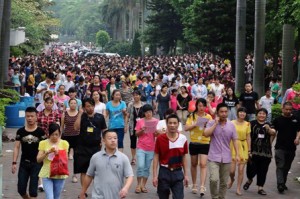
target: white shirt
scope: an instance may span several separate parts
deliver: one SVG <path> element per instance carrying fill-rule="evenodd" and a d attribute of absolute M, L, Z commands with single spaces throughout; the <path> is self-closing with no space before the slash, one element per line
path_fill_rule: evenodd
<path fill-rule="evenodd" d="M 259 103 L 261 107 L 266 109 L 268 112 L 269 113 L 271 113 L 272 107 L 272 106 L 274 103 L 274 99 L 271 95 L 270 98 L 268 98 L 265 96 L 263 96 L 259 101 Z"/>
<path fill-rule="evenodd" d="M 166 120 L 164 119 L 165 120 L 160 120 L 157 125 L 156 127 L 156 131 L 157 130 L 163 131 L 162 130 L 166 131 L 167 129 Z M 183 130 L 181 122 L 179 122 L 178 130 L 179 132 L 183 132 Z"/>
<path fill-rule="evenodd" d="M 95 105 L 94 111 L 95 113 L 99 113 L 103 115 L 105 113 L 106 109 L 106 105 L 104 103 L 100 102 L 100 103 Z"/>
<path fill-rule="evenodd" d="M 223 84 L 219 84 L 217 87 L 215 84 L 212 84 L 211 87 L 211 91 L 212 91 L 216 94 L 214 95 L 219 97 L 222 96 L 222 90 L 225 88 Z"/>
<path fill-rule="evenodd" d="M 75 85 L 73 81 L 68 81 L 64 82 L 64 84 L 66 93 L 67 91 L 68 93 L 68 91 L 71 87 L 75 87 Z"/>

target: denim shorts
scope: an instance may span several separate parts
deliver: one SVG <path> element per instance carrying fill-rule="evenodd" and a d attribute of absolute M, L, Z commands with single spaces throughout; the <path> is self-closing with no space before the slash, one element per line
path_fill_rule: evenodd
<path fill-rule="evenodd" d="M 27 191 L 27 187 L 28 181 L 31 182 L 29 184 L 29 193 L 30 197 L 37 197 L 38 181 L 39 178 L 38 175 L 40 171 L 42 165 L 38 163 L 28 161 L 24 160 L 26 161 L 21 161 L 20 164 L 18 174 L 18 193 L 22 196 L 26 195 Z M 30 181 L 29 180 L 29 177 L 30 179 Z"/>

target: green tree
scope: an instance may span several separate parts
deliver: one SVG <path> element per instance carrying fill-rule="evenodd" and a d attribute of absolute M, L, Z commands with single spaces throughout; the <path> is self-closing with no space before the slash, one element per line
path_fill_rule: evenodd
<path fill-rule="evenodd" d="M 151 13 L 147 18 L 146 23 L 148 26 L 144 34 L 145 38 L 145 42 L 149 44 L 156 44 L 157 47 L 162 47 L 165 54 L 171 52 L 175 52 L 178 40 L 182 40 L 183 38 L 182 31 L 183 33 L 183 26 L 180 20 L 180 16 L 178 15 L 170 1 L 166 0 L 153 0 L 148 3 L 148 9 L 150 9 Z"/>
<path fill-rule="evenodd" d="M 141 47 L 140 36 L 139 32 L 136 32 L 132 43 L 131 50 L 132 52 L 132 56 L 141 56 L 142 54 Z"/>
<path fill-rule="evenodd" d="M 114 41 L 112 42 L 107 44 L 106 51 L 109 52 L 113 53 L 117 53 L 121 56 L 131 55 L 131 44 L 127 42 L 122 42 Z"/>
<path fill-rule="evenodd" d="M 103 47 L 101 48 L 103 49 L 105 45 L 109 42 L 110 38 L 109 34 L 105 31 L 103 30 L 99 30 L 96 34 L 96 42 L 99 46 Z"/>

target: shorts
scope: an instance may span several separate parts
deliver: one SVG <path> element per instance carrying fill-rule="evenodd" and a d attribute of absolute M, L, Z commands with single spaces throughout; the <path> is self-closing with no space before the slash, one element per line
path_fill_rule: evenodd
<path fill-rule="evenodd" d="M 77 145 L 78 141 L 78 136 L 62 136 L 62 139 L 67 141 L 69 144 L 69 150 L 71 148 L 75 149 Z"/>
<path fill-rule="evenodd" d="M 74 173 L 86 173 L 88 169 L 91 157 L 96 153 L 101 150 L 100 146 L 91 146 L 77 145 L 77 146 L 74 151 Z"/>
<path fill-rule="evenodd" d="M 210 145 L 209 144 L 205 144 L 195 143 L 191 142 L 189 145 L 189 151 L 190 155 L 200 155 L 198 154 L 208 155 Z"/>

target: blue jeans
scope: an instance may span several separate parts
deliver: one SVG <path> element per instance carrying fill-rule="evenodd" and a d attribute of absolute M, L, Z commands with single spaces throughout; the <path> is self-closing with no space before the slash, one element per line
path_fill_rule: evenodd
<path fill-rule="evenodd" d="M 150 174 L 150 169 L 151 163 L 153 159 L 154 155 L 154 151 L 146 151 L 141 149 L 137 149 L 137 177 L 143 177 L 148 178 Z"/>
<path fill-rule="evenodd" d="M 125 148 L 123 147 L 124 133 L 124 128 L 118 128 L 114 129 L 111 129 L 117 133 L 118 141 L 118 148 Z"/>
<path fill-rule="evenodd" d="M 65 183 L 65 179 L 58 179 L 44 178 L 42 179 L 43 183 L 44 190 L 46 194 L 46 199 L 60 199 L 60 196 L 63 189 Z"/>
<path fill-rule="evenodd" d="M 41 167 L 41 164 L 24 161 L 21 161 L 20 164 L 18 174 L 18 193 L 22 196 L 26 195 L 27 191 L 26 192 L 27 186 L 27 184 L 30 177 L 29 188 L 29 196 L 32 197 L 37 197 L 38 181 L 38 175 L 40 171 Z"/>

